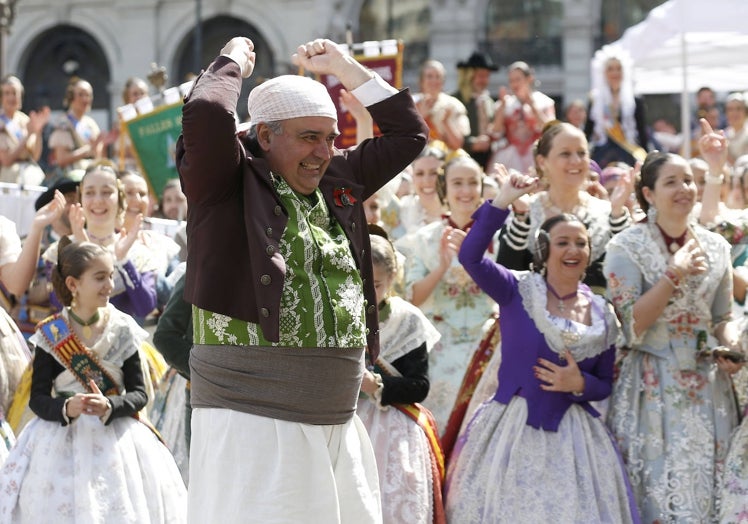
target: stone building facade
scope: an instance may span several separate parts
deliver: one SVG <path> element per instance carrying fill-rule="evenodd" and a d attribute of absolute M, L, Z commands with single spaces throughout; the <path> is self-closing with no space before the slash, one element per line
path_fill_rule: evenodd
<path fill-rule="evenodd" d="M 66 83 L 73 74 L 91 81 L 95 91 L 94 116 L 103 124 L 112 124 L 117 106 L 122 105 L 122 88 L 130 76 L 146 77 L 155 63 L 169 74 L 166 87 L 181 83 L 188 75 L 206 66 L 231 36 L 246 35 L 254 40 L 258 56 L 255 76 L 244 85 L 247 92 L 261 78 L 294 71 L 288 59 L 299 43 L 321 36 L 344 42 L 348 34 L 376 39 L 402 38 L 407 52 L 402 82 L 417 89 L 418 61 L 433 57 L 443 62 L 448 69 L 447 91 L 456 88 L 456 63 L 467 58 L 475 49 L 486 49 L 507 65 L 510 52 L 534 65 L 544 92 L 560 101 L 586 97 L 589 86 L 589 61 L 606 30 L 605 11 L 625 10 L 628 0 L 275 0 L 268 2 L 249 0 L 22 0 L 16 4 L 16 15 L 3 50 L 7 71 L 19 75 L 26 87 L 26 110 L 46 104 L 59 111 Z M 494 88 L 506 83 L 506 74 L 503 70 L 493 75 Z M 199 19 L 202 25 L 199 35 L 194 31 Z M 532 50 L 530 59 L 520 55 Z M 653 5 L 663 1 L 649 0 Z"/>

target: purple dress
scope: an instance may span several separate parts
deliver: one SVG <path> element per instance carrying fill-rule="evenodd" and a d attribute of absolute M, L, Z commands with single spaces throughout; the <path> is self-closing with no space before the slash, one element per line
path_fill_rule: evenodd
<path fill-rule="evenodd" d="M 592 294 L 587 286 L 580 284 L 580 291 L 591 303 L 591 326 L 550 315 L 546 308 L 546 283 L 538 273 L 510 271 L 484 256 L 485 246 L 509 214 L 486 203 L 475 214 L 476 221 L 460 249 L 460 261 L 475 281 L 501 308 L 502 358 L 499 374 L 499 386 L 493 399 L 479 408 L 456 446 L 446 479 L 446 507 L 448 520 L 461 523 L 574 522 L 640 522 L 622 461 L 609 432 L 590 402 L 607 398 L 612 388 L 615 342 L 619 332 L 614 313 L 602 298 Z M 539 357 L 564 366 L 561 356 L 566 348 L 570 350 L 585 379 L 585 388 L 581 395 L 543 391 L 532 370 Z"/>

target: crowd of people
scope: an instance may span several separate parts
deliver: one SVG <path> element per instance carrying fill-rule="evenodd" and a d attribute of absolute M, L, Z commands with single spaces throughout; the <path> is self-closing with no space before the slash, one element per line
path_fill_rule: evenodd
<path fill-rule="evenodd" d="M 531 66 L 517 61 L 506 68 L 507 86 L 493 96 L 487 88 L 498 66 L 480 51 L 458 63 L 459 90 L 444 93 L 445 65 L 434 59 L 423 63 L 418 92 L 395 89 L 328 39 L 300 44 L 291 61 L 311 74 L 336 76 L 344 87 L 340 101 L 358 122 L 358 145 L 344 151 L 335 148 L 338 112 L 325 87 L 309 77 L 286 75 L 266 80 L 249 93 L 249 122 L 240 125 L 235 115 L 241 84 L 254 72 L 255 56 L 252 40 L 238 36 L 228 41 L 186 95 L 176 161 L 180 176 L 154 196 L 126 138 L 100 129 L 89 114 L 93 95 L 90 83 L 74 78 L 65 96 L 67 113 L 55 124 L 47 111 L 21 113 L 23 84 L 13 75 L 1 81 L 0 178 L 6 182 L 47 185 L 27 234 L 21 240 L 12 221 L 0 215 L 0 515 L 0 522 L 322 522 L 327 523 L 740 522 L 748 518 L 748 423 L 741 423 L 748 401 L 744 365 L 748 351 L 748 323 L 742 309 L 748 288 L 746 158 L 748 104 L 741 92 L 726 96 L 724 121 L 713 98 L 698 109 L 699 127 L 686 133 L 695 143 L 695 159 L 656 149 L 659 140 L 646 123 L 643 99 L 635 98 L 626 56 L 596 54 L 590 100 L 571 102 L 559 122 L 553 100 L 540 91 Z M 134 77 L 122 95 L 127 104 L 147 95 L 147 84 Z M 175 222 L 168 234 L 150 227 L 155 215 Z M 43 149 L 50 152 L 50 169 L 39 167 Z"/>

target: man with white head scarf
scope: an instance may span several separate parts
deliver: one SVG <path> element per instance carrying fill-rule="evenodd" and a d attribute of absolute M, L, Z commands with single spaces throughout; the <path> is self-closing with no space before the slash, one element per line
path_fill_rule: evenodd
<path fill-rule="evenodd" d="M 334 42 L 319 39 L 300 46 L 291 60 L 311 73 L 333 75 L 368 108 L 383 134 L 346 151 L 336 150 L 333 143 L 338 131 L 335 108 L 324 86 L 308 78 L 281 76 L 255 87 L 248 98 L 249 132 L 236 131 L 234 115 L 242 81 L 252 73 L 255 57 L 251 40 L 238 37 L 228 42 L 219 56 L 196 81 L 183 109 L 183 133 L 177 144 L 177 164 L 189 203 L 188 232 L 190 242 L 184 298 L 193 304 L 194 344 L 190 357 L 193 406 L 189 513 L 191 522 L 380 522 L 381 516 L 376 468 L 368 437 L 354 411 L 363 373 L 364 347 L 375 357 L 378 352 L 377 311 L 363 202 L 410 163 L 425 146 L 428 131 L 407 91 L 398 92 L 341 50 Z"/>

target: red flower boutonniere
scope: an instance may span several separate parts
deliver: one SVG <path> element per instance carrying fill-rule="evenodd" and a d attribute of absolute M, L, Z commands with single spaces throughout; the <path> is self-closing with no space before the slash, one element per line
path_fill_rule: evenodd
<path fill-rule="evenodd" d="M 352 206 L 357 200 L 352 194 L 352 188 L 336 188 L 333 193 L 334 201 L 336 206 L 340 207 L 347 206 Z"/>

